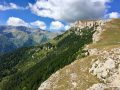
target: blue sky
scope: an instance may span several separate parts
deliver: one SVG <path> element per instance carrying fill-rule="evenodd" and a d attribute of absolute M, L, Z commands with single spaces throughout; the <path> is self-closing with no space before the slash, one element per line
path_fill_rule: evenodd
<path fill-rule="evenodd" d="M 40 20 L 46 22 L 46 23 L 48 26 L 51 22 L 52 21 L 54 20 L 50 18 L 46 18 L 38 16 L 32 13 L 30 9 L 23 10 L 19 10 L 9 9 L 11 10 L 0 11 L 0 24 L 2 24 L 2 25 L 6 24 L 7 19 L 10 17 L 17 17 L 22 19 L 26 21 L 27 22 L 32 22 L 38 20 Z M 3 4 L 4 2 L 7 3 L 14 3 L 19 6 L 24 7 L 25 7 L 29 4 L 27 3 L 35 3 L 36 0 L 1 0 L 0 3 Z"/>
<path fill-rule="evenodd" d="M 21 25 L 27 25 L 33 27 L 38 27 L 44 29 L 50 30 L 51 29 L 59 30 L 60 29 L 65 29 L 69 28 L 69 24 L 72 23 L 77 20 L 84 19 L 88 19 L 93 18 L 91 19 L 106 18 L 116 18 L 120 17 L 120 0 L 111 0 L 113 1 L 108 0 L 0 0 L 0 24 L 3 25 L 19 25 L 19 22 L 21 22 L 20 26 Z M 83 3 L 87 6 L 85 6 L 81 3 Z M 16 7 L 14 5 L 15 3 Z M 14 4 L 9 4 L 12 3 Z M 12 21 L 15 20 L 17 21 Z M 26 23 L 28 24 L 23 24 Z M 67 2 L 69 1 L 69 3 Z M 90 2 L 90 6 L 89 4 Z M 11 18 L 12 17 L 14 18 Z M 20 19 L 17 19 L 18 18 Z"/>
<path fill-rule="evenodd" d="M 114 12 L 119 12 L 120 14 L 120 0 L 112 0 L 111 4 L 110 2 L 109 4 L 111 8 L 108 9 L 108 11 L 109 13 Z"/>

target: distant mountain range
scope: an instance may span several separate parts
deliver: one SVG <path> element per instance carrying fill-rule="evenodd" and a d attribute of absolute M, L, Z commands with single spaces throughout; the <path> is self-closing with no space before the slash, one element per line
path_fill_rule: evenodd
<path fill-rule="evenodd" d="M 45 30 L 37 29 L 39 28 L 35 29 L 23 26 L 0 26 L 0 54 L 2 54 L 6 52 L 9 52 L 16 49 L 17 48 L 23 47 L 36 45 L 38 44 L 42 44 L 55 37 L 56 35 L 57 37 L 57 33 L 52 32 Z"/>

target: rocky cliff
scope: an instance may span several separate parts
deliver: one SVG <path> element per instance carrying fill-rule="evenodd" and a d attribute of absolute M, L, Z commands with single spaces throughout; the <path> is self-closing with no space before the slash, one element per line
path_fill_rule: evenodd
<path fill-rule="evenodd" d="M 81 29 L 86 27 L 90 27 L 88 28 L 98 25 L 98 26 L 102 26 L 108 21 L 106 20 L 93 20 L 95 21 L 91 20 L 83 20 L 81 21 L 77 21 L 74 23 L 74 27 L 77 27 Z"/>
<path fill-rule="evenodd" d="M 93 20 L 95 21 L 91 20 L 83 20 L 81 21 L 76 21 L 73 26 L 74 28 L 78 27 L 77 28 L 78 31 L 84 28 L 92 28 L 96 31 L 93 36 L 93 43 L 97 43 L 95 42 L 99 41 L 101 33 L 104 31 L 104 25 L 109 21 L 111 20 Z"/>

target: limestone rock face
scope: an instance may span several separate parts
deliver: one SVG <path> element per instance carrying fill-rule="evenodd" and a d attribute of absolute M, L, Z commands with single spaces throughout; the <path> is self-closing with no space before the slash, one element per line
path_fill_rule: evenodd
<path fill-rule="evenodd" d="M 99 26 L 103 26 L 105 24 L 106 20 L 93 20 L 95 21 L 89 20 L 85 20 L 87 21 L 79 21 L 75 22 L 74 27 L 77 27 L 81 29 L 87 27 L 91 28 L 92 27 L 98 25 Z"/>
<path fill-rule="evenodd" d="M 75 22 L 73 27 L 75 27 L 76 28 L 77 26 L 77 30 L 80 30 L 84 28 L 93 28 L 94 31 L 95 29 L 95 33 L 93 35 L 93 43 L 95 43 L 100 40 L 100 36 L 104 30 L 104 25 L 107 24 L 105 23 L 109 21 L 107 20 L 93 20 L 95 21 L 89 20 L 85 20 L 87 21 L 79 21 Z"/>
<path fill-rule="evenodd" d="M 89 72 L 98 78 L 105 83 L 102 84 L 105 84 L 106 88 L 106 89 L 113 88 L 117 88 L 117 90 L 120 90 L 120 48 L 114 48 L 109 51 L 100 50 L 98 52 L 97 49 L 93 49 L 97 51 L 96 52 L 95 54 L 92 53 L 92 55 L 96 55 L 99 53 L 99 55 L 96 60 L 93 60 L 92 66 L 89 70 Z M 93 87 L 97 86 L 96 85 L 96 84 L 94 85 L 87 90 L 96 90 L 95 88 L 93 89 Z M 98 90 L 100 89 L 96 89 Z"/>

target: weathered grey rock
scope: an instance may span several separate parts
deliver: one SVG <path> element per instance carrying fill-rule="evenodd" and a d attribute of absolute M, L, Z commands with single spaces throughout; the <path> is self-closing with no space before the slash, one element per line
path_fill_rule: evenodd
<path fill-rule="evenodd" d="M 81 29 L 86 28 L 92 28 L 96 31 L 93 35 L 93 43 L 95 43 L 100 40 L 100 36 L 104 30 L 104 28 L 103 27 L 108 20 L 97 20 L 91 21 L 93 20 L 89 20 L 85 21 L 76 21 L 73 26 L 75 28 L 77 28 L 77 30 L 76 34 L 78 34 L 78 31 L 81 32 Z"/>
<path fill-rule="evenodd" d="M 105 84 L 101 83 L 98 83 L 91 86 L 91 87 L 86 90 L 105 90 L 107 86 Z"/>
<path fill-rule="evenodd" d="M 114 48 L 108 51 L 104 51 L 102 50 L 100 51 L 99 49 L 98 53 L 99 51 L 99 56 L 97 60 L 96 61 L 94 60 L 92 64 L 92 66 L 89 70 L 90 73 L 94 75 L 106 84 L 107 88 L 112 88 L 117 87 L 115 88 L 120 88 L 120 48 Z M 92 55 L 96 55 L 96 53 L 92 53 Z M 96 90 L 94 89 L 89 89 L 92 90 Z M 92 49 L 95 50 L 97 49 Z"/>

